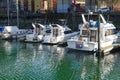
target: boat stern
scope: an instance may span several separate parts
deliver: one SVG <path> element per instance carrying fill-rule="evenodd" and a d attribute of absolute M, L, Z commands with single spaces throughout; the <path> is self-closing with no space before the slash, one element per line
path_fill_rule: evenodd
<path fill-rule="evenodd" d="M 78 50 L 85 51 L 95 51 L 93 52 L 97 51 L 97 44 L 95 43 L 85 43 L 84 41 L 72 40 L 68 40 L 67 43 L 68 47 L 67 45 L 67 48 Z"/>

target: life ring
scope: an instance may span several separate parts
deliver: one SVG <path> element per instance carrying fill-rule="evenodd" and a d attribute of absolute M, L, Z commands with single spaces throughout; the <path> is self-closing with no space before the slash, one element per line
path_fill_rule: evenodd
<path fill-rule="evenodd" d="M 90 25 L 88 24 L 90 23 L 86 23 L 85 26 L 87 29 L 88 29 Z"/>

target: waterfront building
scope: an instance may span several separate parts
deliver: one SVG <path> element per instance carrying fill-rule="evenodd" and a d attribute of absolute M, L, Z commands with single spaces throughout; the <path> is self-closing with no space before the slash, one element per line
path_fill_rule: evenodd
<path fill-rule="evenodd" d="M 0 13 L 5 13 L 3 14 L 7 13 L 7 4 L 5 0 L 2 0 L 0 3 L 0 9 L 1 7 Z"/>
<path fill-rule="evenodd" d="M 28 0 L 19 0 L 19 6 L 21 13 L 23 10 L 24 13 L 28 12 Z"/>
<path fill-rule="evenodd" d="M 115 3 L 117 4 L 113 4 L 113 11 L 120 12 L 120 0 L 117 0 L 119 1 Z"/>
<path fill-rule="evenodd" d="M 95 11 L 99 8 L 101 8 L 110 7 L 111 9 L 111 10 L 115 11 L 120 12 L 120 8 L 119 4 L 120 6 L 120 1 L 118 0 L 110 0 L 112 1 L 106 0 L 85 0 L 85 5 L 86 11 L 90 10 L 91 11 Z"/>
<path fill-rule="evenodd" d="M 68 9 L 68 8 L 72 2 L 72 0 L 57 0 L 57 12 L 60 13 L 66 13 Z"/>
<path fill-rule="evenodd" d="M 76 0 L 76 12 L 85 12 L 85 3 L 86 5 L 85 1 L 86 0 Z M 73 2 L 72 1 L 72 3 L 73 3 Z"/>
<path fill-rule="evenodd" d="M 72 4 L 72 0 L 19 0 L 21 10 L 26 13 L 27 12 L 40 13 L 44 13 L 46 11 L 51 12 L 55 13 L 53 12 L 62 13 L 66 13 L 68 11 L 68 7 Z"/>
<path fill-rule="evenodd" d="M 1 0 L 0 3 L 0 13 L 6 14 L 7 12 L 7 0 Z M 9 0 L 9 5 L 10 13 L 12 13 L 16 11 L 16 0 Z"/>
<path fill-rule="evenodd" d="M 54 12 L 57 12 L 57 13 L 65 13 L 68 12 L 68 8 L 71 6 L 72 3 L 74 2 L 74 0 L 18 0 L 19 1 L 19 11 L 20 13 L 45 13 L 45 11 L 51 12 L 54 13 Z M 120 1 L 117 2 L 116 1 L 113 1 L 113 2 L 111 1 L 111 2 L 109 2 L 105 0 L 75 0 L 78 8 L 79 6 L 82 7 L 82 9 L 86 10 L 87 13 L 90 10 L 90 11 L 96 11 L 98 8 L 109 7 L 112 6 L 114 11 L 120 11 L 120 6 L 119 5 L 120 5 Z M 7 0 L 2 0 L 0 1 L 0 8 L 1 10 L 0 10 L 0 13 L 3 13 L 4 14 L 7 13 L 7 7 L 6 6 L 7 6 Z M 9 0 L 9 5 L 10 7 L 9 8 L 10 8 L 10 11 L 11 13 L 15 13 L 16 12 L 16 2 L 17 0 Z"/>
<path fill-rule="evenodd" d="M 85 4 L 86 12 L 91 11 L 95 11 L 95 10 L 97 7 L 97 1 L 95 0 L 85 0 L 86 3 Z"/>
<path fill-rule="evenodd" d="M 56 3 L 57 5 L 57 0 L 19 0 L 20 6 L 22 11 L 26 13 L 28 12 L 37 13 L 41 13 L 47 11 L 56 11 L 57 8 Z"/>

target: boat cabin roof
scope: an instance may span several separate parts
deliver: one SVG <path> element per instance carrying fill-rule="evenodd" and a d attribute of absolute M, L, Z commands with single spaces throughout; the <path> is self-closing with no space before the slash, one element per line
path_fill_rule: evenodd
<path fill-rule="evenodd" d="M 5 26 L 4 29 L 5 31 L 13 33 L 11 32 L 18 32 L 19 30 L 20 29 L 16 26 Z"/>
<path fill-rule="evenodd" d="M 58 24 L 51 24 L 50 26 L 54 28 L 57 28 L 62 29 L 66 31 L 71 30 L 70 28 L 66 26 L 67 25 L 62 26 Z"/>
<path fill-rule="evenodd" d="M 106 29 L 116 29 L 116 27 L 115 26 L 111 24 L 108 24 L 104 26 L 101 26 L 101 28 Z M 99 28 L 97 27 L 89 27 L 90 30 L 97 30 Z M 80 29 L 83 29 L 81 25 Z M 85 26 L 84 29 L 87 29 Z M 101 22 L 101 24 L 102 24 L 102 23 Z"/>
<path fill-rule="evenodd" d="M 116 27 L 111 23 L 106 22 L 105 18 L 103 16 L 102 14 L 81 14 L 84 26 L 85 25 L 84 27 L 89 28 L 89 29 L 95 29 L 96 28 L 97 30 L 98 26 L 99 26 L 99 22 L 100 22 L 100 28 L 104 28 L 104 29 L 116 29 Z M 100 17 L 100 21 L 99 21 L 99 18 L 98 19 L 95 16 L 99 16 Z M 83 26 L 80 25 L 79 28 L 82 28 Z M 85 15 L 88 15 L 87 17 Z M 91 18 L 90 16 L 92 16 Z M 94 18 L 96 18 L 95 20 Z M 94 15 L 96 15 L 94 16 Z M 88 19 L 88 18 L 90 18 Z M 88 18 L 87 17 L 88 17 Z"/>
<path fill-rule="evenodd" d="M 32 23 L 33 28 L 41 28 L 39 27 L 45 28 L 45 26 L 39 23 Z"/>

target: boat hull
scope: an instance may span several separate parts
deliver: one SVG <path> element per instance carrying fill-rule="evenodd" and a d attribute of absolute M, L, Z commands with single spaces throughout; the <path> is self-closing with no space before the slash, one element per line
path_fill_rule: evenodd
<path fill-rule="evenodd" d="M 96 51 L 97 47 L 97 44 L 95 43 L 86 43 L 79 41 L 68 40 L 67 43 L 68 46 L 66 47 L 69 48 L 78 50 L 87 51 Z"/>
<path fill-rule="evenodd" d="M 29 42 L 33 43 L 40 42 L 43 40 L 43 35 L 39 35 L 31 34 L 27 34 L 26 37 L 25 42 Z"/>
<path fill-rule="evenodd" d="M 93 42 L 90 42 L 86 43 L 82 41 L 76 40 L 68 40 L 67 43 L 68 47 L 67 45 L 67 48 L 78 50 L 85 51 L 91 51 L 96 52 L 98 49 L 98 43 L 96 42 L 97 43 Z M 110 46 L 114 44 L 116 40 L 112 40 L 108 41 L 99 43 L 101 44 L 101 49 L 103 49 Z"/>
<path fill-rule="evenodd" d="M 62 43 L 60 44 L 65 43 L 66 43 L 68 39 L 69 39 L 74 36 L 78 34 L 78 32 L 72 32 L 74 33 L 67 34 L 64 36 L 60 36 L 54 37 L 50 35 L 46 35 L 44 38 L 42 43 L 47 44 L 55 44 Z"/>

